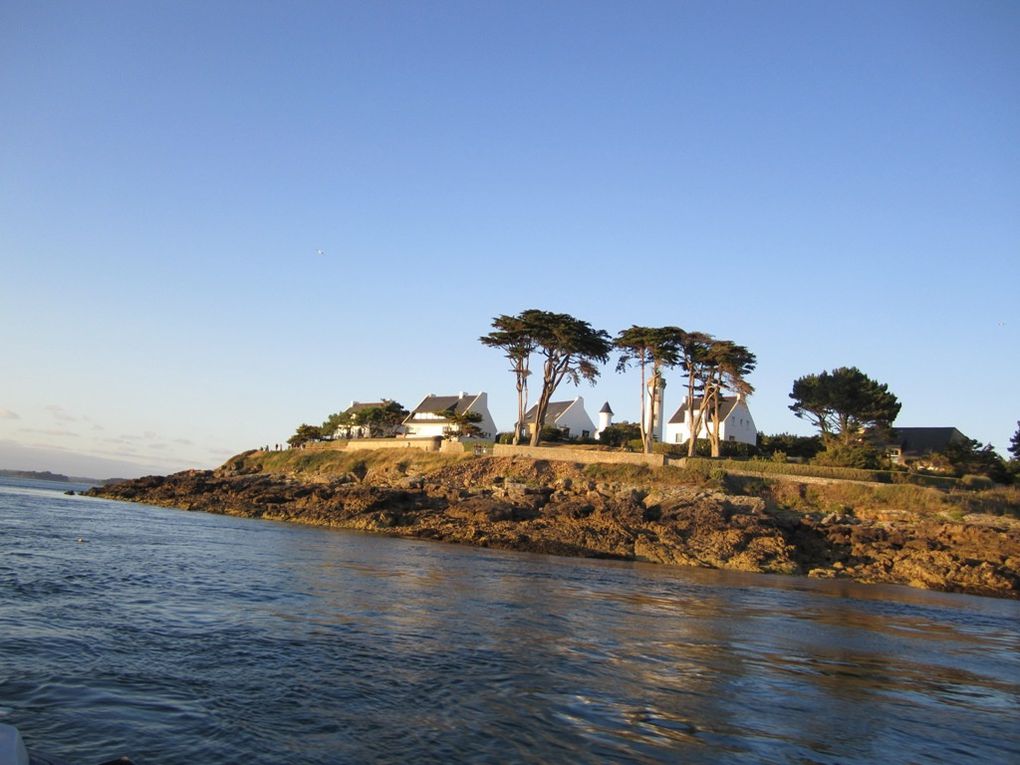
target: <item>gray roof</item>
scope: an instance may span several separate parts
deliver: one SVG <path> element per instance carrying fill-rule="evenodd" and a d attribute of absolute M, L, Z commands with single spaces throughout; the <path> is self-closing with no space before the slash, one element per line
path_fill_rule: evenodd
<path fill-rule="evenodd" d="M 954 427 L 897 427 L 892 429 L 894 443 L 900 446 L 904 454 L 914 454 L 919 455 L 942 451 L 952 443 L 959 443 L 970 439 Z"/>
<path fill-rule="evenodd" d="M 546 412 L 546 423 L 554 423 L 576 400 L 549 402 Z M 525 416 L 525 422 L 530 423 L 536 421 L 537 404 L 529 409 Z"/>
<path fill-rule="evenodd" d="M 603 406 L 598 412 L 603 413 L 614 414 L 613 410 L 612 410 L 608 401 L 606 401 Z"/>
<path fill-rule="evenodd" d="M 463 397 L 457 395 L 447 396 L 428 395 L 409 415 L 404 421 L 405 423 L 420 422 L 438 422 L 435 420 L 421 420 L 415 419 L 416 415 L 452 411 L 456 413 L 463 413 L 477 399 L 479 394 L 470 394 Z"/>
<path fill-rule="evenodd" d="M 725 420 L 733 409 L 740 400 L 737 396 L 729 397 L 723 397 L 720 398 L 719 407 L 720 420 Z M 684 405 L 677 409 L 669 421 L 670 424 L 676 424 L 683 423 L 687 409 L 685 400 Z M 699 397 L 694 399 L 693 406 L 694 411 L 698 411 L 702 404 L 702 398 Z M 705 414 L 707 416 L 711 414 L 713 410 L 709 409 Z"/>

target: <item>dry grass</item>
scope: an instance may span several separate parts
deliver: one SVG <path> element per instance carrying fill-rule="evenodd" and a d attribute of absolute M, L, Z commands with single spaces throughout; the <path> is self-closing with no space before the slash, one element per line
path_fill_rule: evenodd
<path fill-rule="evenodd" d="M 370 450 L 342 450 L 318 447 L 319 448 L 294 449 L 276 452 L 253 452 L 228 461 L 228 465 L 241 458 L 244 466 L 272 474 L 326 482 L 350 473 L 357 473 L 364 467 L 365 479 L 400 476 L 408 473 L 427 474 L 441 470 L 471 457 L 467 454 L 441 454 L 412 449 Z"/>

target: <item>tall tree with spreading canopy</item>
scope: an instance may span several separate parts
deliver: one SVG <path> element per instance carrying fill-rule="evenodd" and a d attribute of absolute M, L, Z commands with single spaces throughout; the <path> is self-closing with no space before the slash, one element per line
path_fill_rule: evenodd
<path fill-rule="evenodd" d="M 695 453 L 697 439 L 708 404 L 704 395 L 704 380 L 711 367 L 709 349 L 715 339 L 707 333 L 682 331 L 679 342 L 679 363 L 686 376 L 686 408 L 685 415 L 691 436 L 688 441 L 688 456 L 693 457 Z M 701 404 L 696 409 L 694 401 L 701 395 Z"/>
<path fill-rule="evenodd" d="M 863 434 L 888 428 L 899 413 L 901 405 L 896 396 L 888 390 L 888 386 L 872 379 L 855 367 L 841 367 L 833 370 L 804 376 L 795 381 L 790 397 L 795 402 L 789 407 L 797 417 L 808 420 L 818 428 L 827 447 L 831 444 L 848 445 L 860 440 Z"/>
<path fill-rule="evenodd" d="M 611 343 L 608 333 L 603 330 L 596 330 L 589 323 L 569 315 L 530 309 L 522 312 L 521 316 L 536 344 L 536 352 L 542 360 L 542 389 L 536 405 L 536 417 L 529 444 L 535 447 L 539 444 L 549 402 L 556 389 L 565 378 L 578 385 L 582 379 L 593 383 L 600 373 L 597 365 L 608 362 Z"/>
<path fill-rule="evenodd" d="M 492 322 L 493 331 L 479 338 L 480 342 L 487 346 L 503 350 L 505 356 L 511 364 L 511 371 L 515 376 L 518 404 L 518 412 L 512 439 L 513 445 L 517 445 L 524 429 L 528 400 L 528 379 L 530 375 L 530 358 L 536 347 L 536 342 L 524 319 L 519 316 L 501 315 L 494 318 Z"/>
<path fill-rule="evenodd" d="M 701 418 L 707 410 L 711 413 L 708 419 L 708 428 L 712 457 L 720 457 L 721 426 L 722 422 L 720 402 L 726 391 L 742 396 L 750 395 L 754 389 L 745 378 L 756 368 L 756 356 L 745 347 L 728 340 L 718 340 L 710 343 L 705 354 L 705 362 L 701 367 L 703 372 Z"/>
<path fill-rule="evenodd" d="M 504 317 L 497 317 L 497 332 L 481 339 L 484 344 L 505 349 L 514 366 L 513 370 L 517 376 L 519 396 L 519 421 L 517 429 L 523 429 L 524 407 L 520 395 L 522 379 L 526 384 L 529 364 L 524 358 L 536 354 L 542 363 L 542 388 L 535 406 L 536 414 L 531 433 L 530 446 L 538 445 L 551 397 L 563 379 L 570 379 L 576 386 L 582 378 L 592 383 L 599 375 L 598 364 L 608 361 L 611 344 L 608 332 L 592 328 L 590 324 L 567 314 L 555 313 L 529 308 L 513 318 L 514 322 L 503 321 Z M 509 331 L 510 337 L 496 334 Z"/>
<path fill-rule="evenodd" d="M 597 364 L 607 362 L 611 345 L 608 332 L 593 329 L 590 324 L 567 314 L 560 314 L 529 308 L 516 316 L 498 316 L 493 322 L 496 331 L 479 339 L 484 345 L 503 349 L 512 366 L 518 388 L 518 421 L 515 426 L 515 444 L 524 426 L 531 355 L 538 355 L 542 364 L 542 387 L 536 406 L 536 418 L 531 430 L 530 445 L 539 445 L 550 398 L 563 379 L 570 379 L 576 386 L 582 378 L 592 383 L 599 375 Z"/>
<path fill-rule="evenodd" d="M 628 329 L 620 331 L 614 341 L 614 345 L 621 353 L 616 367 L 618 372 L 624 372 L 633 363 L 640 368 L 640 432 L 644 453 L 651 453 L 653 444 L 652 426 L 661 407 L 661 390 L 664 384 L 661 370 L 677 365 L 680 357 L 680 344 L 684 334 L 679 327 L 654 328 L 633 325 Z M 647 409 L 649 414 L 646 418 L 646 395 L 651 398 Z"/>
<path fill-rule="evenodd" d="M 1010 441 L 1010 446 L 1008 447 L 1008 451 L 1014 461 L 1020 461 L 1020 420 L 1017 423 L 1017 428 Z"/>

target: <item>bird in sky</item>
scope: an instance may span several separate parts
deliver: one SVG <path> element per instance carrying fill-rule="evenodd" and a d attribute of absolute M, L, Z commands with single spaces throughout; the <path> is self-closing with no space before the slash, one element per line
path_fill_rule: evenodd
<path fill-rule="evenodd" d="M 324 256 L 325 255 L 325 251 L 321 249 L 317 249 L 316 252 L 316 254 L 320 256 Z"/>

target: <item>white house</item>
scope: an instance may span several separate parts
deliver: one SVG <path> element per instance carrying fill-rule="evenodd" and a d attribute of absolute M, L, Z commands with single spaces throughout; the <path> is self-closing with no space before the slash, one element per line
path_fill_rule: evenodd
<path fill-rule="evenodd" d="M 564 436 L 572 439 L 592 437 L 596 431 L 595 425 L 584 409 L 583 397 L 579 396 L 570 401 L 549 402 L 546 412 L 545 425 L 555 427 L 562 431 Z M 537 414 L 537 404 L 529 409 L 525 416 L 525 427 L 529 436 L 534 426 Z"/>
<path fill-rule="evenodd" d="M 744 397 L 740 394 L 730 397 L 721 397 L 719 404 L 719 414 L 722 421 L 720 431 L 720 440 L 754 445 L 757 441 L 757 430 Z M 664 442 L 675 444 L 685 443 L 689 440 L 691 424 L 688 420 L 687 404 L 686 397 L 683 403 L 666 425 Z M 712 411 L 707 411 L 703 417 L 697 438 L 709 439 L 709 420 L 712 416 Z M 694 412 L 696 418 L 702 400 L 697 397 L 694 401 Z"/>
<path fill-rule="evenodd" d="M 456 426 L 442 413 L 447 412 L 462 414 L 469 412 L 477 412 L 483 418 L 476 424 L 480 429 L 479 438 L 495 439 L 497 430 L 487 406 L 487 394 L 483 392 L 476 394 L 461 392 L 455 395 L 439 396 L 430 393 L 412 410 L 402 424 L 407 437 L 443 436 L 456 431 Z"/>

